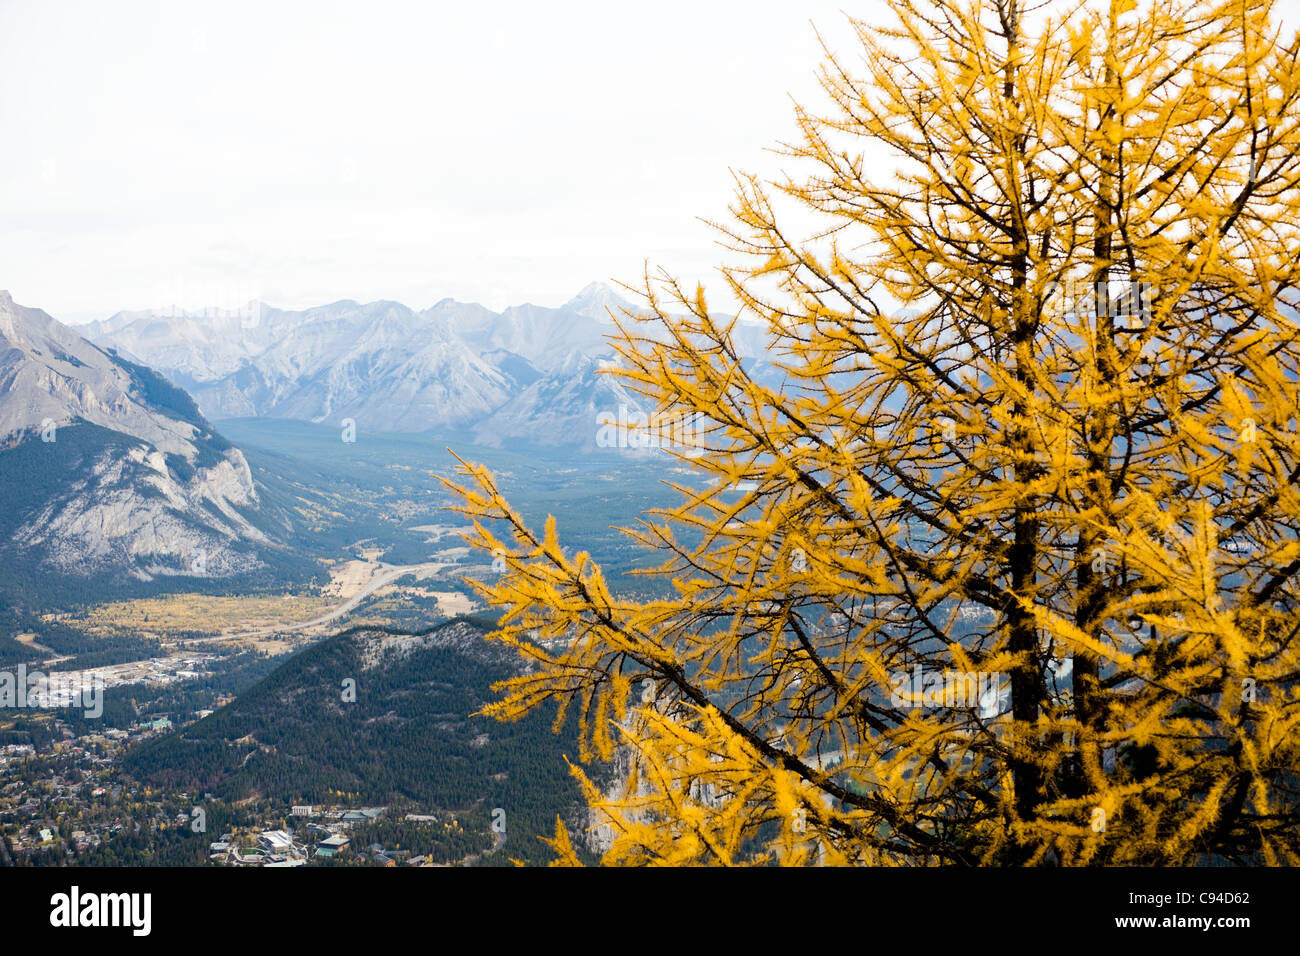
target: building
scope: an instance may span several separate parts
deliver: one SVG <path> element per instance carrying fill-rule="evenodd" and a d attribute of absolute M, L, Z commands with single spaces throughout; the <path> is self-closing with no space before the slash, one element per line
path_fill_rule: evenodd
<path fill-rule="evenodd" d="M 334 835 L 319 842 L 316 846 L 316 856 L 322 858 L 332 858 L 338 853 L 345 849 L 350 845 L 350 841 L 348 837 L 341 835 Z"/>
<path fill-rule="evenodd" d="M 264 831 L 259 838 L 259 846 L 271 853 L 287 853 L 293 846 L 293 841 L 289 833 L 283 830 Z"/>

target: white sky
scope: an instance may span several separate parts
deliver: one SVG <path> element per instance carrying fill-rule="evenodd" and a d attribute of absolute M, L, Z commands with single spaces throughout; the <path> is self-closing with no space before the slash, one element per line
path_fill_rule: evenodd
<path fill-rule="evenodd" d="M 652 3 L 478 0 L 456 3 L 335 2 L 87 3 L 0 0 L 0 282 L 18 301 L 74 322 L 130 308 L 233 306 L 256 297 L 282 307 L 302 307 L 343 298 L 399 300 L 419 309 L 447 295 L 497 308 L 526 301 L 557 305 L 593 279 L 636 281 L 646 258 L 690 280 L 706 278 L 724 255 L 700 217 L 722 218 L 731 195 L 730 167 L 775 175 L 782 161 L 765 149 L 794 134 L 790 96 L 818 105 L 816 25 L 835 50 L 855 51 L 843 8 L 871 18 L 880 0 L 656 0 Z"/>

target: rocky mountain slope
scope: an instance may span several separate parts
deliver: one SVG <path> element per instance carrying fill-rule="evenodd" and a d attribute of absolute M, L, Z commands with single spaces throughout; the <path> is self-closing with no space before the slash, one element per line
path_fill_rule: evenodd
<path fill-rule="evenodd" d="M 17 305 L 7 292 L 0 292 L 0 480 L 5 506 L 0 511 L 4 534 L 0 544 L 7 559 L 72 576 L 126 575 L 143 581 L 161 575 L 227 576 L 255 570 L 264 563 L 258 552 L 274 546 L 245 457 L 210 426 L 189 396 L 150 369 L 92 344 L 42 311 Z"/>

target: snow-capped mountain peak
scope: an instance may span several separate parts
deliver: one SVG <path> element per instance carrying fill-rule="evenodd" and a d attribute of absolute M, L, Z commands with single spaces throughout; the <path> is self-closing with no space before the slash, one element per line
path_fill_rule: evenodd
<path fill-rule="evenodd" d="M 601 282 L 592 282 L 560 308 L 563 310 L 604 323 L 609 323 L 611 313 L 616 317 L 621 317 L 624 311 L 634 307 L 624 299 L 608 284 Z"/>

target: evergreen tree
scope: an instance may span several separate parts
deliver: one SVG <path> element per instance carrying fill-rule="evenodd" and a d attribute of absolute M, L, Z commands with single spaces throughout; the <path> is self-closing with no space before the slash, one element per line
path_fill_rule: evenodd
<path fill-rule="evenodd" d="M 526 525 L 481 466 L 463 465 L 462 509 L 476 520 L 475 545 L 504 558 L 507 571 L 476 586 L 504 616 L 497 633 L 535 664 L 506 684 L 495 714 L 510 719 L 553 699 L 581 710 L 585 757 L 625 746 L 634 757 L 623 787 L 587 794 L 614 833 L 607 863 L 1300 863 L 1298 787 L 1300 495 L 1296 231 L 1300 194 L 1300 44 L 1276 25 L 1272 0 L 1118 0 L 1082 4 L 1015 0 L 890 0 L 892 26 L 856 24 L 865 57 L 827 57 L 825 116 L 800 107 L 790 161 L 807 175 L 772 184 L 741 176 L 726 233 L 734 258 L 720 272 L 746 315 L 766 321 L 785 382 L 755 377 L 699 290 L 646 273 L 644 312 L 620 323 L 621 381 L 648 398 L 662 421 L 704 421 L 702 433 L 680 428 L 669 451 L 695 472 L 674 509 L 648 514 L 633 538 L 660 554 L 675 596 L 641 603 L 615 597 L 589 556 L 564 552 L 552 521 L 540 535 Z M 807 241 L 789 222 L 798 206 L 825 226 Z"/>

